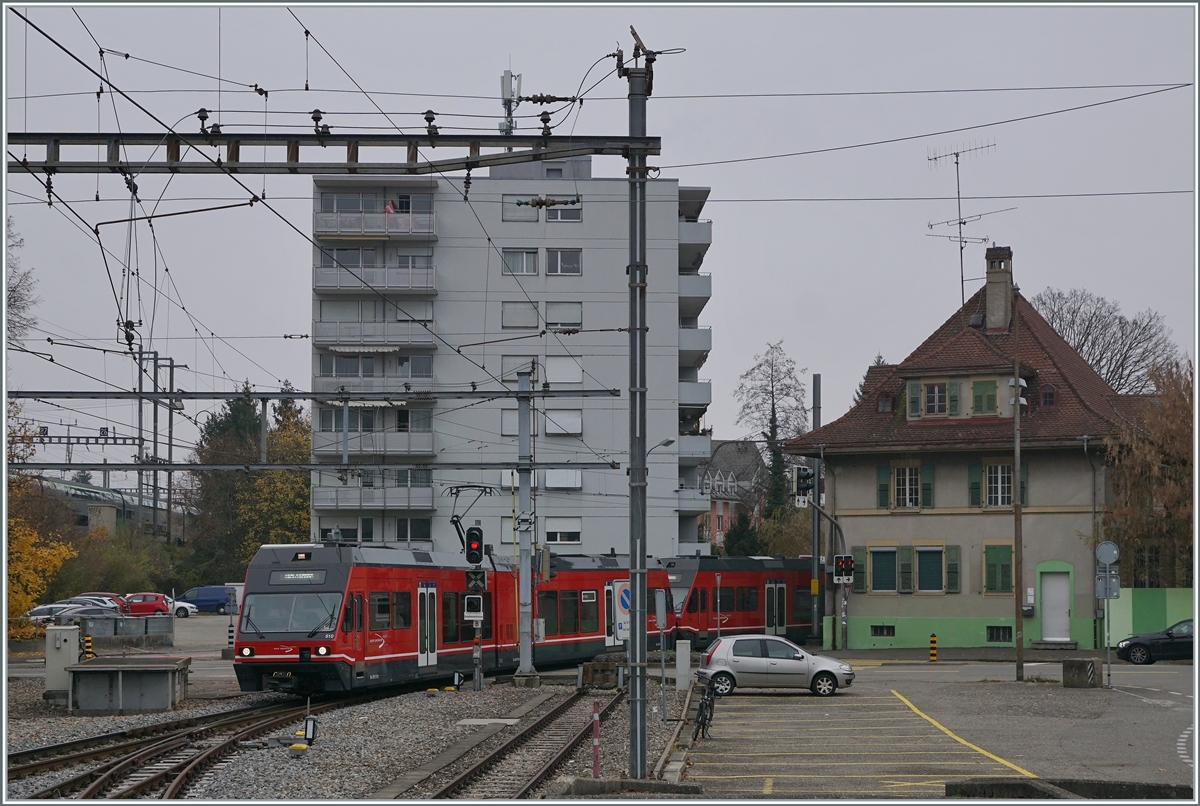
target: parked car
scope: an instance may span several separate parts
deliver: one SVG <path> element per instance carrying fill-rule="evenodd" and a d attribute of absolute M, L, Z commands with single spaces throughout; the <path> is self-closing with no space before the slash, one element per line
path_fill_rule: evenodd
<path fill-rule="evenodd" d="M 198 607 L 190 602 L 185 602 L 181 600 L 172 600 L 167 597 L 167 602 L 171 612 L 178 618 L 186 618 L 199 612 Z"/>
<path fill-rule="evenodd" d="M 122 613 L 129 613 L 128 604 L 122 596 L 118 594 L 109 592 L 85 592 L 76 595 L 79 597 L 102 598 L 115 602 Z"/>
<path fill-rule="evenodd" d="M 1193 619 L 1188 619 L 1179 622 L 1160 632 L 1133 636 L 1118 643 L 1117 650 L 1117 657 L 1137 665 L 1153 663 L 1158 660 L 1193 658 Z"/>
<path fill-rule="evenodd" d="M 193 604 L 202 612 L 214 612 L 224 615 L 228 612 L 227 607 L 230 600 L 225 586 L 202 586 L 190 589 L 178 597 L 176 601 L 187 602 Z"/>
<path fill-rule="evenodd" d="M 161 615 L 169 614 L 170 610 L 166 596 L 159 593 L 135 593 L 126 595 L 125 599 L 128 604 L 130 614 L 136 616 Z"/>
<path fill-rule="evenodd" d="M 77 596 L 55 602 L 54 604 L 70 606 L 92 606 L 103 607 L 109 609 L 115 613 L 121 613 L 121 607 L 115 602 L 109 599 L 92 597 Z"/>
<path fill-rule="evenodd" d="M 82 618 L 87 618 L 106 617 L 111 618 L 121 616 L 119 612 L 111 608 L 92 606 L 76 606 L 60 611 L 55 617 L 55 621 L 59 623 L 65 623 Z"/>
<path fill-rule="evenodd" d="M 52 603 L 38 606 L 27 612 L 24 616 L 35 623 L 42 624 L 52 622 L 57 614 L 62 611 L 71 608 L 76 605 L 65 603 Z"/>
<path fill-rule="evenodd" d="M 855 675 L 850 665 L 835 659 L 821 657 L 778 636 L 764 635 L 740 635 L 718 639 L 703 656 L 699 673 L 702 679 L 712 681 L 719 696 L 728 695 L 735 687 L 810 688 L 817 696 L 831 696 L 840 687 L 851 687 Z"/>

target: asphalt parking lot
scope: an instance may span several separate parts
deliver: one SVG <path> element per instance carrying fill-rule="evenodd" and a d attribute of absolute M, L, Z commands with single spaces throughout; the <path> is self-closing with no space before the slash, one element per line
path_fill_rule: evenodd
<path fill-rule="evenodd" d="M 935 798 L 943 795 L 946 782 L 957 777 L 1026 776 L 1190 784 L 1193 776 L 1193 667 L 1189 665 L 1113 666 L 1113 689 L 1068 689 L 1061 686 L 1061 663 L 1026 663 L 1026 682 L 1015 682 L 1012 664 L 972 663 L 919 665 L 866 661 L 858 665 L 855 685 L 831 698 L 817 698 L 807 691 L 739 690 L 718 701 L 710 736 L 693 747 L 684 780 L 703 784 L 707 798 Z"/>

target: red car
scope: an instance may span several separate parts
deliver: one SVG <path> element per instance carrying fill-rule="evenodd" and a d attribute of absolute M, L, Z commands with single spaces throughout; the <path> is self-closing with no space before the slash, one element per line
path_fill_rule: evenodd
<path fill-rule="evenodd" d="M 117 605 L 121 613 L 127 614 L 130 613 L 129 603 L 123 597 L 118 594 L 107 592 L 88 592 L 77 595 L 83 597 L 109 599 Z"/>
<path fill-rule="evenodd" d="M 158 593 L 143 593 L 126 594 L 125 600 L 128 604 L 129 614 L 134 616 L 163 615 L 169 614 L 170 609 L 165 595 Z"/>

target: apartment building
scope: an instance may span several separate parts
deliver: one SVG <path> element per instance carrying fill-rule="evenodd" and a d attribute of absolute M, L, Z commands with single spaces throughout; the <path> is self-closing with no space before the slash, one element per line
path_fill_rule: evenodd
<path fill-rule="evenodd" d="M 621 389 L 621 397 L 534 398 L 534 461 L 577 462 L 618 461 L 619 470 L 538 469 L 534 475 L 535 542 L 561 554 L 628 553 L 628 307 L 628 186 L 624 177 L 592 177 L 590 157 L 493 167 L 488 177 L 474 177 L 464 203 L 461 177 L 328 176 L 314 178 L 313 390 L 335 396 L 313 405 L 313 461 L 331 468 L 312 473 L 312 537 L 385 543 L 439 551 L 461 550 L 449 517 L 457 513 L 466 525 L 479 524 L 496 553 L 515 553 L 516 471 L 449 468 L 445 466 L 517 460 L 517 401 L 512 397 L 481 401 L 447 397 L 462 390 L 515 390 L 518 369 L 531 368 L 534 389 Z M 711 348 L 711 332 L 697 321 L 711 294 L 710 276 L 698 272 L 711 240 L 711 223 L 700 218 L 709 189 L 680 187 L 677 180 L 659 179 L 648 186 L 648 553 L 653 556 L 708 554 L 696 522 L 710 508 L 697 472 L 712 448 L 700 422 L 711 400 L 711 386 L 697 375 Z M 419 391 L 429 396 L 399 406 L 352 399 L 347 410 L 334 399 L 344 391 Z M 404 471 L 372 469 L 386 463 L 414 463 L 419 469 Z M 565 203 L 530 205 L 535 198 Z M 352 469 L 342 470 L 343 450 Z"/>

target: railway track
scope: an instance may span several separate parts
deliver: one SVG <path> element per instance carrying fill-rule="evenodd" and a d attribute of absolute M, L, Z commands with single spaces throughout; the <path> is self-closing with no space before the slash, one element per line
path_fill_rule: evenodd
<path fill-rule="evenodd" d="M 593 714 L 592 699 L 581 691 L 559 705 L 546 715 L 514 736 L 487 756 L 457 776 L 430 797 L 441 799 L 519 799 L 524 797 L 553 772 L 592 731 Z M 624 696 L 624 691 L 620 691 L 601 707 L 601 719 L 614 708 Z"/>

